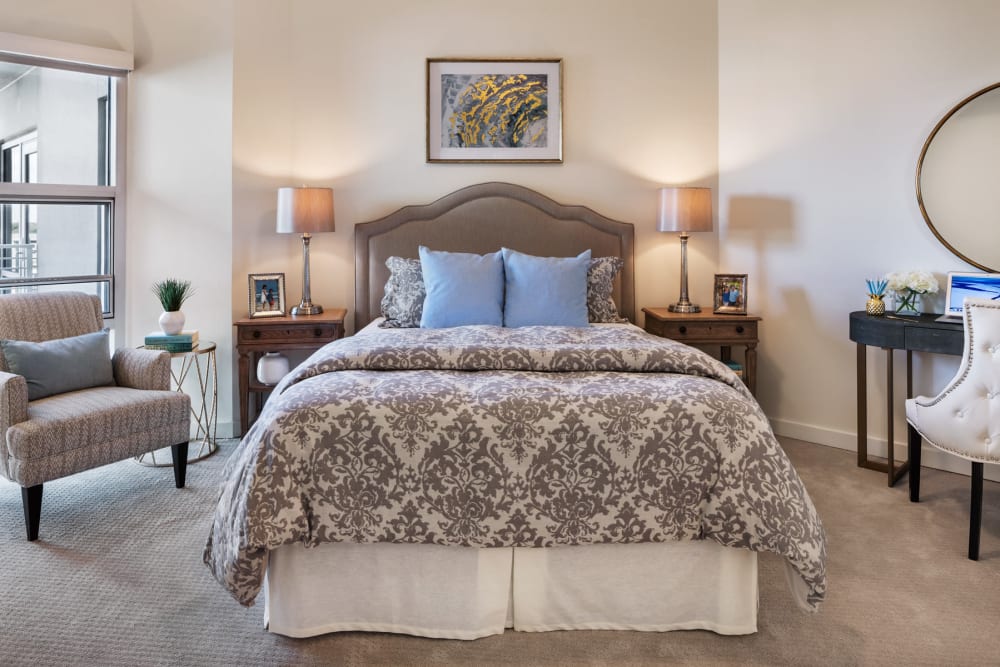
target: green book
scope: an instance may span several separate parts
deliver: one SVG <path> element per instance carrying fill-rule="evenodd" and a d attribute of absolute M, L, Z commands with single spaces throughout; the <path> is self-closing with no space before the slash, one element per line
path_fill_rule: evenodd
<path fill-rule="evenodd" d="M 189 352 L 193 350 L 195 346 L 190 343 L 147 343 L 144 345 L 145 349 L 158 350 L 164 350 L 172 353 L 181 352 Z"/>
<path fill-rule="evenodd" d="M 198 330 L 185 330 L 178 334 L 164 334 L 161 332 L 152 332 L 144 337 L 144 343 L 148 346 L 152 344 L 185 344 L 193 346 L 197 344 L 199 339 Z"/>

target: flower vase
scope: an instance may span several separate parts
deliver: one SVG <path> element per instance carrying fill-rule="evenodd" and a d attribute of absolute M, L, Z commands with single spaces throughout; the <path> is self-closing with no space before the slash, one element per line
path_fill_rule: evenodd
<path fill-rule="evenodd" d="M 921 294 L 912 290 L 907 289 L 902 291 L 896 292 L 895 301 L 895 312 L 899 315 L 908 315 L 912 316 L 919 315 L 921 305 L 920 300 Z"/>
<path fill-rule="evenodd" d="M 175 311 L 164 311 L 160 316 L 158 320 L 160 327 L 164 334 L 171 335 L 180 334 L 185 323 L 185 316 L 181 310 Z"/>
<path fill-rule="evenodd" d="M 869 294 L 869 298 L 866 303 L 866 314 L 874 316 L 881 316 L 885 314 L 886 310 L 886 306 L 882 294 Z"/>

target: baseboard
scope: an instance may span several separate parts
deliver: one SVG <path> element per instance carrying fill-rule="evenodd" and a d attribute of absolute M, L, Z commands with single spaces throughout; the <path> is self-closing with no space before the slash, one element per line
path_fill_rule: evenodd
<path fill-rule="evenodd" d="M 235 431 L 234 424 L 232 421 L 218 421 L 216 428 L 216 439 L 230 439 L 238 436 L 234 435 Z M 193 423 L 191 435 L 192 440 L 199 439 L 196 431 L 197 425 Z"/>
<path fill-rule="evenodd" d="M 236 437 L 235 432 L 234 424 L 231 420 L 226 422 L 219 422 L 217 428 L 217 439 L 228 439 Z"/>
<path fill-rule="evenodd" d="M 857 436 L 855 432 L 842 431 L 778 419 L 770 419 L 774 432 L 778 435 L 850 451 L 857 452 Z M 922 467 L 928 467 L 968 476 L 970 472 L 970 461 L 943 452 L 934 447 L 923 444 L 921 455 Z M 883 439 L 877 439 L 869 436 L 868 441 L 868 456 L 885 458 L 887 454 L 887 442 Z M 984 466 L 984 478 L 994 481 L 1000 481 L 1000 466 Z M 907 451 L 907 443 L 896 441 L 894 448 L 897 459 L 905 459 Z"/>

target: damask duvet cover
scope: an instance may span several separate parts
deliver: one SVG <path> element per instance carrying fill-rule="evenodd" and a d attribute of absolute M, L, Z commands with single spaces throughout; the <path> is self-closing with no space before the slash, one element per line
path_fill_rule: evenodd
<path fill-rule="evenodd" d="M 650 335 L 633 326 L 609 325 L 582 328 L 469 326 L 450 329 L 371 329 L 319 349 L 276 387 L 262 413 L 229 460 L 203 560 L 239 603 L 252 605 L 262 585 L 269 550 L 292 542 L 427 543 L 460 547 L 546 546 L 710 539 L 727 546 L 775 552 L 787 560 L 791 590 L 803 608 L 815 611 L 825 594 L 825 536 L 822 524 L 800 479 L 770 430 L 766 417 L 739 379 L 724 365 L 692 347 Z"/>

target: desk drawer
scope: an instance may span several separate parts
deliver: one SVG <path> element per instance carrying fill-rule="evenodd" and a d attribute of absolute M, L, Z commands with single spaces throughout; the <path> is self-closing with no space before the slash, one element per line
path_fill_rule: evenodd
<path fill-rule="evenodd" d="M 939 328 L 908 326 L 905 327 L 903 348 L 907 350 L 942 354 L 948 354 L 962 356 L 964 347 L 964 338 L 960 335 L 956 335 L 954 331 Z"/>
<path fill-rule="evenodd" d="M 248 344 L 278 342 L 285 344 L 312 343 L 336 339 L 340 336 L 341 326 L 334 324 L 299 324 L 295 325 L 248 327 L 239 326 L 238 344 Z"/>

